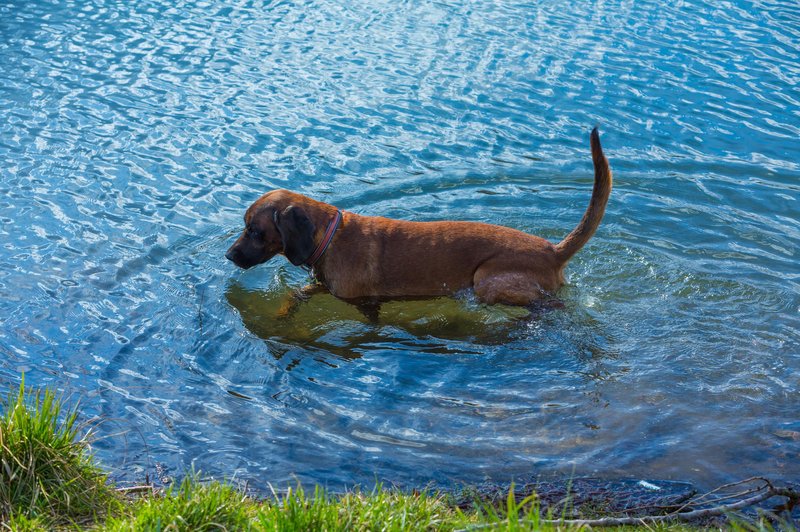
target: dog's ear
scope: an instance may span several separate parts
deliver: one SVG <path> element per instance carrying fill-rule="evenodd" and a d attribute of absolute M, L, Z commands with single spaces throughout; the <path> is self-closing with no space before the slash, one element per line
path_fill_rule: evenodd
<path fill-rule="evenodd" d="M 314 252 L 315 246 L 313 238 L 315 229 L 313 224 L 301 207 L 289 206 L 280 212 L 276 211 L 274 217 L 275 224 L 282 240 L 284 254 L 291 263 L 296 266 L 303 264 Z"/>

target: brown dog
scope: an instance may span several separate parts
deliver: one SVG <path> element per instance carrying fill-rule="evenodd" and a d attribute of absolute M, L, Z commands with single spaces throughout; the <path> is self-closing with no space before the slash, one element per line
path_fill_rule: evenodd
<path fill-rule="evenodd" d="M 404 297 L 426 297 L 446 295 L 471 287 L 482 302 L 526 305 L 559 288 L 564 282 L 563 270 L 568 261 L 593 235 L 602 219 L 612 186 L 612 174 L 600 144 L 596 127 L 591 134 L 591 148 L 595 172 L 594 188 L 589 206 L 577 227 L 558 244 L 510 228 L 483 223 L 455 221 L 413 222 L 341 212 L 334 206 L 285 190 L 275 190 L 264 195 L 248 208 L 244 218 L 246 229 L 226 253 L 226 257 L 240 267 L 248 268 L 264 262 L 281 252 L 293 264 L 312 268 L 316 279 L 336 297 L 352 300 L 381 300 Z"/>

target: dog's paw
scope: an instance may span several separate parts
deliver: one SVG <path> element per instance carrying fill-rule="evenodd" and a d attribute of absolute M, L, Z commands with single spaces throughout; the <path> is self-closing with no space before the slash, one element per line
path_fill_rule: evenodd
<path fill-rule="evenodd" d="M 295 297 L 291 297 L 283 300 L 276 314 L 276 319 L 287 319 L 291 317 L 298 309 L 299 302 Z"/>

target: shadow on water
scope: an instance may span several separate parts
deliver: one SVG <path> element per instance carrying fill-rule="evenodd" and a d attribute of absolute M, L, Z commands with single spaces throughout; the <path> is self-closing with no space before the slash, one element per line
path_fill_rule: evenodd
<path fill-rule="evenodd" d="M 508 340 L 509 334 L 523 323 L 537 317 L 529 311 L 522 308 L 500 306 L 488 307 L 478 303 L 468 296 L 382 302 L 377 320 L 368 318 L 357 306 L 341 300 L 328 293 L 316 294 L 298 305 L 290 315 L 281 315 L 281 308 L 293 299 L 293 290 L 285 285 L 261 289 L 249 288 L 237 280 L 232 280 L 224 291 L 227 302 L 237 310 L 246 328 L 257 337 L 281 344 L 323 349 L 344 358 L 359 358 L 359 346 L 375 345 L 386 342 L 405 342 L 423 339 L 437 339 L 478 344 L 498 344 Z M 447 342 L 436 342 L 441 344 L 434 352 L 448 354 Z"/>

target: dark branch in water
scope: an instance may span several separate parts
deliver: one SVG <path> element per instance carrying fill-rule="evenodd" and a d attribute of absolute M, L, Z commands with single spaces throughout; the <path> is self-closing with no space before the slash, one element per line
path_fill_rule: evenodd
<path fill-rule="evenodd" d="M 800 507 L 800 491 L 793 488 L 776 486 L 768 479 L 761 477 L 753 477 L 744 480 L 722 486 L 691 499 L 678 508 L 663 515 L 608 517 L 593 519 L 557 519 L 551 520 L 543 519 L 534 524 L 540 525 L 547 524 L 574 526 L 611 526 L 642 525 L 680 521 L 686 522 L 709 518 L 726 516 L 736 511 L 752 507 L 774 497 L 782 497 L 787 500 L 771 510 L 775 513 L 786 512 L 791 513 L 795 508 Z M 723 490 L 758 482 L 759 484 L 738 493 L 716 497 L 713 495 Z M 496 526 L 496 523 L 489 525 L 477 525 L 466 530 L 473 530 Z M 712 503 L 716 506 L 692 509 Z M 733 499 L 738 500 L 727 504 L 718 504 Z"/>
<path fill-rule="evenodd" d="M 791 488 L 774 486 L 768 479 L 761 477 L 753 477 L 741 481 L 721 486 L 686 503 L 678 509 L 665 515 L 655 515 L 635 517 L 611 517 L 595 519 L 553 520 L 544 523 L 590 526 L 609 526 L 640 525 L 652 523 L 660 523 L 672 521 L 691 521 L 703 518 L 723 516 L 735 511 L 751 507 L 774 497 L 783 497 L 787 499 L 785 503 L 773 510 L 780 511 L 791 511 L 800 504 L 800 492 Z M 761 484 L 746 491 L 733 495 L 716 498 L 711 502 L 719 505 L 708 508 L 685 511 L 700 504 L 707 504 L 712 495 L 724 489 L 747 484 L 759 481 Z M 733 503 L 720 505 L 721 501 L 748 495 L 759 493 Z"/>

